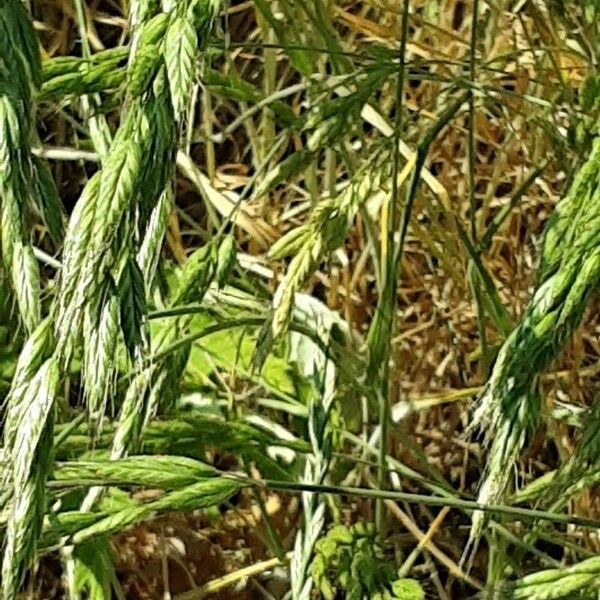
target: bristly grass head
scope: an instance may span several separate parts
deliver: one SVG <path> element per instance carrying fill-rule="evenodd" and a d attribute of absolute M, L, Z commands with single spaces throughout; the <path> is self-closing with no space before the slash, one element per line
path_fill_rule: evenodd
<path fill-rule="evenodd" d="M 470 428 L 483 430 L 491 441 L 490 453 L 478 497 L 480 503 L 497 502 L 504 498 L 511 468 L 526 440 L 538 423 L 540 412 L 540 403 L 536 388 L 540 374 L 558 354 L 580 322 L 591 295 L 600 280 L 600 252 L 595 224 L 599 218 L 600 194 L 598 184 L 600 175 L 600 142 L 596 141 L 592 155 L 577 176 L 570 191 L 559 205 L 556 215 L 548 224 L 546 228 L 537 287 L 519 324 L 506 340 L 498 355 L 491 374 L 474 410 Z M 475 542 L 482 535 L 485 519 L 483 513 L 475 512 L 470 541 Z"/>
<path fill-rule="evenodd" d="M 12 90 L 3 84 L 0 88 L 0 130 L 3 134 L 0 149 L 0 195 L 2 203 L 2 257 L 13 280 L 13 287 L 23 320 L 32 335 L 27 346 L 36 351 L 23 357 L 6 405 L 5 450 L 14 454 L 13 475 L 7 479 L 12 491 L 3 565 L 3 598 L 12 600 L 16 595 L 24 572 L 34 559 L 45 508 L 45 480 L 52 463 L 52 426 L 55 396 L 60 382 L 83 345 L 83 390 L 94 435 L 99 436 L 108 398 L 113 387 L 117 346 L 122 338 L 131 357 L 140 367 L 144 352 L 149 350 L 145 329 L 147 297 L 165 227 L 177 135 L 195 76 L 195 59 L 198 49 L 205 41 L 215 5 L 195 1 L 176 4 L 170 14 L 155 15 L 156 11 L 144 13 L 154 27 L 142 27 L 136 50 L 129 55 L 130 64 L 143 53 L 144 44 L 151 44 L 159 59 L 142 77 L 134 78 L 119 128 L 97 174 L 90 179 L 77 204 L 66 235 L 60 285 L 50 317 L 40 325 L 40 289 L 37 263 L 25 234 L 24 194 L 36 177 L 28 145 L 33 91 L 40 86 L 40 57 L 28 14 L 19 1 L 11 0 L 0 7 L 0 22 L 6 34 L 1 42 L 12 45 L 3 56 L 12 60 Z M 151 374 L 143 370 L 125 403 L 113 445 L 113 458 L 123 456 L 134 446 L 147 419 L 143 410 L 146 394 L 152 385 Z M 138 265 L 137 257 L 146 258 L 152 265 Z M 57 343 L 53 348 L 47 348 L 53 332 Z"/>

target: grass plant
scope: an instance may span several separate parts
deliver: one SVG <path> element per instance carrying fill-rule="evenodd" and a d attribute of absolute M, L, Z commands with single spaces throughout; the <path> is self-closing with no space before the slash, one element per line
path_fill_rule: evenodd
<path fill-rule="evenodd" d="M 593 381 L 598 372 L 596 291 L 600 280 L 600 166 L 597 2 L 517 2 L 288 0 L 221 3 L 217 0 L 131 0 L 125 3 L 0 0 L 0 537 L 2 541 L 1 598 L 169 598 L 191 600 L 215 593 L 271 598 L 470 598 L 596 598 L 599 579 L 595 488 L 599 480 L 598 407 Z"/>

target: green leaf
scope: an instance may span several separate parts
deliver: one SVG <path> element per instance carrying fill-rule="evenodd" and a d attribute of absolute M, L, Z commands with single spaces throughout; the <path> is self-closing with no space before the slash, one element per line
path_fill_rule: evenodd
<path fill-rule="evenodd" d="M 413 579 L 399 579 L 392 584 L 392 592 L 397 600 L 424 600 L 425 594 L 423 589 L 417 581 Z"/>
<path fill-rule="evenodd" d="M 293 370 L 285 359 L 272 355 L 267 356 L 261 373 L 252 371 L 252 356 L 255 344 L 255 335 L 250 331 L 239 331 L 224 331 L 215 333 L 203 339 L 201 344 L 192 346 L 188 366 L 190 374 L 201 373 L 207 376 L 211 375 L 215 365 L 227 372 L 235 370 L 238 374 L 267 385 L 278 392 L 294 397 L 296 389 L 293 374 Z M 190 326 L 190 333 L 201 330 L 213 323 L 212 319 L 208 321 L 197 316 Z M 207 361 L 204 353 L 209 353 L 214 361 L 214 365 Z"/>
<path fill-rule="evenodd" d="M 106 538 L 98 538 L 87 543 L 76 546 L 73 555 L 75 570 L 75 590 L 79 594 L 85 593 L 87 600 L 111 600 L 111 580 L 116 579 L 109 543 Z"/>

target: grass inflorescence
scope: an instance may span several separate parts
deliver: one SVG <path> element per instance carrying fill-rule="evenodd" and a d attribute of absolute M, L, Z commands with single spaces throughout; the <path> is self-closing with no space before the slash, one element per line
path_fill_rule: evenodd
<path fill-rule="evenodd" d="M 598 235 L 600 166 L 597 3 L 535 1 L 503 6 L 480 2 L 361 2 L 150 0 L 108 3 L 4 0 L 0 2 L 0 519 L 2 598 L 201 598 L 218 591 L 225 597 L 454 599 L 481 593 L 491 598 L 583 598 L 598 595 L 596 487 L 600 479 L 597 396 L 592 384 L 600 357 L 595 306 L 600 270 Z"/>

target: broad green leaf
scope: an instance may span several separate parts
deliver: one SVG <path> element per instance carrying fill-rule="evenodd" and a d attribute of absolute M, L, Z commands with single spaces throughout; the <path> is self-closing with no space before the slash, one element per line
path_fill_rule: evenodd
<path fill-rule="evenodd" d="M 111 600 L 111 581 L 116 579 L 109 542 L 103 538 L 98 538 L 87 543 L 76 546 L 73 553 L 75 588 L 78 594 L 84 594 L 88 600 Z"/>

